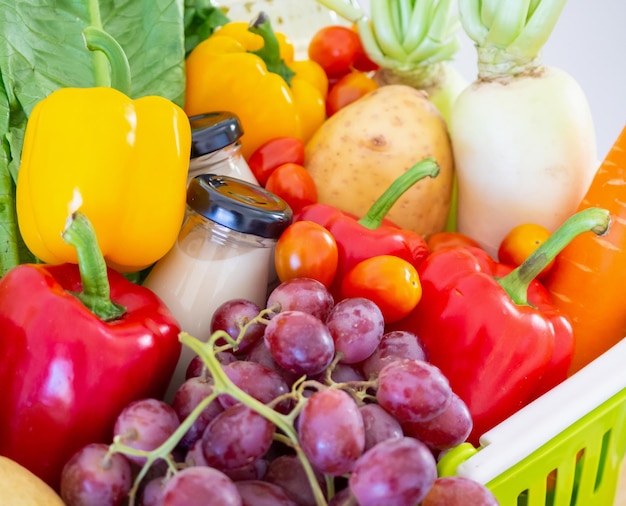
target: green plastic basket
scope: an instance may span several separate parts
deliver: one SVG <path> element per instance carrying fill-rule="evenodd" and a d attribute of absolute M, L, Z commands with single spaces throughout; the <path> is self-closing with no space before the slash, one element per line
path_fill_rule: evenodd
<path fill-rule="evenodd" d="M 614 503 L 622 460 L 626 453 L 626 338 L 607 352 L 554 389 L 532 403 L 481 437 L 479 449 L 466 443 L 446 453 L 438 463 L 441 475 L 457 475 L 471 478 L 487 485 L 503 506 L 625 506 Z"/>

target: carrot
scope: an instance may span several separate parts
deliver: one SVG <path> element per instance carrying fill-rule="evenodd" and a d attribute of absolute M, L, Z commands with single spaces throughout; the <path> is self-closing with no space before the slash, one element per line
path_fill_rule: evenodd
<path fill-rule="evenodd" d="M 543 282 L 551 293 L 555 304 L 570 318 L 573 327 L 575 342 L 574 356 L 570 368 L 571 375 L 614 345 L 626 335 L 626 128 L 625 126 L 595 174 L 588 190 L 579 206 L 579 210 L 591 207 L 601 207 L 608 210 L 611 216 L 611 224 L 607 235 L 582 234 L 574 239 L 556 258 L 554 266 Z"/>

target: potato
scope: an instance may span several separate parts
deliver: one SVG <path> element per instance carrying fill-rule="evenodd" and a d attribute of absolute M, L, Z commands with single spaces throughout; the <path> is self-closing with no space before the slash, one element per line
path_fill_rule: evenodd
<path fill-rule="evenodd" d="M 0 505 L 23 506 L 64 506 L 64 503 L 58 495 L 45 483 L 21 465 L 10 459 L 0 456 Z"/>
<path fill-rule="evenodd" d="M 425 93 L 405 85 L 385 85 L 345 107 L 326 120 L 307 144 L 305 165 L 316 182 L 319 202 L 332 205 L 344 211 L 362 217 L 387 187 L 405 171 L 423 158 L 432 157 L 440 164 L 440 173 L 434 178 L 427 177 L 419 181 L 400 197 L 386 217 L 403 228 L 415 231 L 426 237 L 444 229 L 450 207 L 454 168 L 452 149 L 445 121 L 434 105 L 429 101 Z"/>

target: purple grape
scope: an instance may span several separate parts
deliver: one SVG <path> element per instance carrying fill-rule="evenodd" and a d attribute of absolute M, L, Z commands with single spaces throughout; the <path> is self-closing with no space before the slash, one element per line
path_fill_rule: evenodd
<path fill-rule="evenodd" d="M 384 367 L 379 373 L 376 397 L 378 404 L 394 417 L 401 423 L 410 422 L 422 422 L 433 418 L 442 412 L 450 401 L 452 393 L 448 380 L 438 368 L 421 360 L 403 359 L 392 362 Z"/>
<path fill-rule="evenodd" d="M 146 484 L 141 495 L 140 506 L 162 506 L 163 502 L 164 487 L 166 482 L 164 477 L 159 477 L 151 480 Z"/>
<path fill-rule="evenodd" d="M 360 506 L 414 506 L 422 501 L 437 477 L 436 461 L 428 447 L 416 439 L 408 437 L 388 439 L 379 443 L 364 453 L 357 461 L 349 478 L 349 486 Z"/>
<path fill-rule="evenodd" d="M 201 466 L 203 467 L 189 467 L 177 472 L 165 485 L 163 492 L 163 506 L 243 506 L 242 500 L 233 482 L 225 474 L 214 468 Z"/>
<path fill-rule="evenodd" d="M 264 480 L 277 485 L 281 487 L 291 499 L 300 506 L 317 506 L 314 494 L 310 483 L 301 462 L 297 456 L 293 455 L 281 455 L 270 462 Z M 322 475 L 316 471 L 316 476 L 317 482 L 323 491 L 324 489 L 324 479 Z"/>
<path fill-rule="evenodd" d="M 213 384 L 212 380 L 199 377 L 191 377 L 184 382 L 177 390 L 172 401 L 172 406 L 178 416 L 182 423 L 198 405 L 200 402 L 213 393 Z M 190 448 L 194 442 L 198 440 L 201 436 L 208 423 L 223 411 L 222 405 L 215 398 L 201 413 L 179 442 L 179 447 L 186 449 Z"/>
<path fill-rule="evenodd" d="M 251 463 L 242 467 L 233 469 L 226 469 L 222 471 L 235 482 L 239 481 L 256 480 L 262 480 L 267 472 L 268 463 L 267 459 L 258 459 Z"/>
<path fill-rule="evenodd" d="M 363 419 L 355 400 L 347 393 L 341 390 L 327 388 L 312 394 L 308 399 L 298 418 L 298 430 L 301 447 L 310 462 L 319 472 L 333 476 L 337 476 L 350 472 L 355 462 L 362 454 L 365 442 Z"/>
<path fill-rule="evenodd" d="M 427 361 L 427 354 L 425 344 L 414 334 L 407 331 L 391 331 L 384 334 L 377 349 L 367 358 L 360 364 L 363 375 L 367 378 L 375 378 L 383 367 L 389 363 L 398 359 L 414 359 Z"/>
<path fill-rule="evenodd" d="M 335 494 L 332 499 L 328 502 L 328 506 L 358 506 L 355 499 L 350 490 L 348 486 Z"/>
<path fill-rule="evenodd" d="M 403 430 L 405 435 L 414 437 L 418 439 L 434 450 L 443 450 L 451 448 L 465 442 L 471 431 L 473 426 L 471 415 L 467 406 L 459 396 L 453 393 L 450 401 L 444 411 L 427 421 L 423 422 L 410 422 L 402 425 Z"/>
<path fill-rule="evenodd" d="M 404 436 L 403 429 L 398 421 L 377 404 L 365 404 L 359 408 L 364 422 L 365 438 L 365 445 L 364 449 L 367 450 L 383 440 L 394 438 L 400 438 Z"/>
<path fill-rule="evenodd" d="M 126 406 L 118 416 L 115 422 L 113 432 L 114 436 L 119 436 L 119 442 L 132 448 L 151 452 L 165 442 L 174 432 L 180 424 L 178 416 L 172 406 L 160 400 L 150 398 L 146 398 L 132 402 Z M 128 456 L 127 458 L 142 466 L 146 459 L 142 457 Z"/>
<path fill-rule="evenodd" d="M 194 442 L 185 455 L 184 461 L 187 466 L 209 466 L 204 456 L 202 439 L 200 438 Z"/>
<path fill-rule="evenodd" d="M 201 377 L 203 376 L 210 377 L 201 358 L 196 355 L 190 361 L 186 371 L 186 379 L 193 377 Z M 229 351 L 222 351 L 217 353 L 216 354 L 216 358 L 221 365 L 226 365 L 238 360 L 237 356 L 233 353 Z"/>
<path fill-rule="evenodd" d="M 333 297 L 327 288 L 320 282 L 314 279 L 300 277 L 302 278 L 294 278 L 281 283 L 270 292 L 266 305 L 267 308 L 276 308 L 273 314 L 268 315 L 273 318 L 275 313 L 295 310 L 304 312 L 312 315 L 323 321 L 325 321 L 334 304 Z"/>
<path fill-rule="evenodd" d="M 245 299 L 238 298 L 226 301 L 216 308 L 212 317 L 211 324 L 211 333 L 221 330 L 226 332 L 232 339 L 237 340 L 242 329 L 245 325 L 258 316 L 261 311 L 260 307 L 252 301 Z M 262 338 L 265 328 L 264 323 L 258 322 L 249 326 L 239 342 L 236 350 L 239 354 L 245 352 L 249 349 L 258 341 Z M 218 339 L 216 343 L 220 346 L 226 344 L 226 339 Z"/>
<path fill-rule="evenodd" d="M 301 375 L 288 371 L 282 367 L 275 361 L 263 339 L 255 344 L 251 350 L 245 355 L 245 360 L 255 362 L 265 366 L 279 373 L 290 388 L 293 384 Z"/>
<path fill-rule="evenodd" d="M 491 491 L 483 485 L 470 479 L 461 477 L 441 477 L 436 479 L 423 501 L 421 506 L 498 506 L 499 503 Z"/>
<path fill-rule="evenodd" d="M 242 498 L 243 506 L 298 506 L 279 486 L 268 482 L 257 480 L 248 480 L 235 482 L 238 491 Z"/>
<path fill-rule="evenodd" d="M 94 443 L 83 447 L 76 452 L 63 467 L 60 485 L 60 494 L 66 506 L 80 506 L 90 504 L 96 504 L 104 506 L 116 506 L 124 504 L 132 484 L 132 471 L 130 462 L 120 453 L 108 454 L 109 445 Z"/>
<path fill-rule="evenodd" d="M 264 339 L 266 345 L 275 361 L 282 367 L 293 373 L 311 375 L 319 374 L 329 366 L 333 359 L 335 350 L 333 340 L 327 327 L 321 320 L 308 313 L 292 310 L 281 312 L 272 318 L 266 328 Z"/>
<path fill-rule="evenodd" d="M 337 363 L 333 368 L 331 372 L 331 380 L 336 383 L 362 382 L 366 380 L 365 379 L 358 368 L 351 364 L 347 364 Z"/>
<path fill-rule="evenodd" d="M 210 422 L 202 436 L 202 446 L 204 458 L 209 465 L 221 470 L 238 468 L 247 465 L 264 456 L 271 446 L 276 427 L 262 416 L 243 404 L 236 404 L 226 409 Z"/>
<path fill-rule="evenodd" d="M 326 322 L 335 343 L 336 352 L 342 355 L 341 362 L 351 364 L 363 361 L 377 349 L 384 333 L 385 323 L 381 310 L 373 301 L 365 298 L 357 297 L 342 300 L 335 305 L 327 317 Z"/>
<path fill-rule="evenodd" d="M 264 404 L 268 404 L 278 397 L 289 393 L 290 389 L 283 377 L 277 372 L 265 366 L 255 362 L 249 361 L 237 361 L 223 367 L 224 371 L 230 380 L 240 389 Z M 219 402 L 225 408 L 232 406 L 239 401 L 229 395 L 225 394 L 219 396 Z M 289 411 L 291 403 L 288 399 L 284 402 L 280 402 L 276 407 L 277 411 L 285 413 Z"/>
<path fill-rule="evenodd" d="M 309 377 L 323 384 L 331 385 L 333 383 L 363 383 L 365 380 L 360 371 L 355 365 L 336 362 L 332 365 L 332 369 L 328 368 L 320 374 Z M 330 382 L 327 377 L 329 371 L 330 373 Z"/>

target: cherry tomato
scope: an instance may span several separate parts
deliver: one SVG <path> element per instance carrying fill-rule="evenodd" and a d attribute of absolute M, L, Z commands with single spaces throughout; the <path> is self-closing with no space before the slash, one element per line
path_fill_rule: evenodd
<path fill-rule="evenodd" d="M 247 161 L 249 166 L 260 185 L 265 186 L 267 180 L 272 172 L 279 166 L 286 163 L 295 163 L 301 165 L 304 163 L 305 153 L 305 144 L 301 139 L 293 137 L 276 137 L 264 143 L 253 152 Z"/>
<path fill-rule="evenodd" d="M 295 213 L 307 205 L 312 204 L 317 202 L 317 191 L 315 181 L 305 167 L 299 164 L 293 163 L 287 163 L 279 166 L 271 173 L 266 183 L 265 188 L 286 201 Z"/>
<path fill-rule="evenodd" d="M 359 36 L 355 31 L 348 27 L 340 25 L 328 25 L 318 30 L 313 36 L 308 45 L 308 55 L 310 59 L 318 63 L 324 70 L 328 76 L 332 76 L 343 75 L 351 70 L 361 47 L 361 42 Z"/>
<path fill-rule="evenodd" d="M 502 241 L 498 253 L 498 258 L 501 263 L 509 264 L 516 267 L 525 261 L 526 258 L 550 237 L 551 233 L 548 229 L 538 224 L 530 223 L 515 226 L 505 237 Z M 553 266 L 555 260 L 552 260 L 539 274 L 538 278 L 545 276 Z"/>
<path fill-rule="evenodd" d="M 406 316 L 413 310 L 420 300 L 422 295 L 422 289 L 418 273 L 414 266 L 405 260 L 391 255 L 378 255 L 362 261 L 357 264 L 346 274 L 341 283 L 341 296 L 346 298 L 351 297 L 365 297 L 376 303 L 383 314 L 386 324 L 395 322 Z"/>
<path fill-rule="evenodd" d="M 338 251 L 337 244 L 332 234 L 324 227 L 314 222 L 305 220 L 293 222 L 281 235 L 276 244 L 275 251 L 275 266 L 278 277 L 281 282 L 300 277 L 314 278 L 328 288 L 334 280 L 338 263 Z"/>
<path fill-rule="evenodd" d="M 326 111 L 328 118 L 342 108 L 378 88 L 378 84 L 373 79 L 363 72 L 353 71 L 343 76 L 333 85 L 328 94 L 326 101 Z"/>
<path fill-rule="evenodd" d="M 431 252 L 447 247 L 480 247 L 479 243 L 470 237 L 460 232 L 445 231 L 432 234 L 427 240 L 427 244 Z"/>
<path fill-rule="evenodd" d="M 377 70 L 380 66 L 370 59 L 361 43 L 354 62 L 353 67 L 356 70 L 364 72 L 369 72 Z M 358 27 L 353 24 L 352 28 L 358 35 Z"/>

